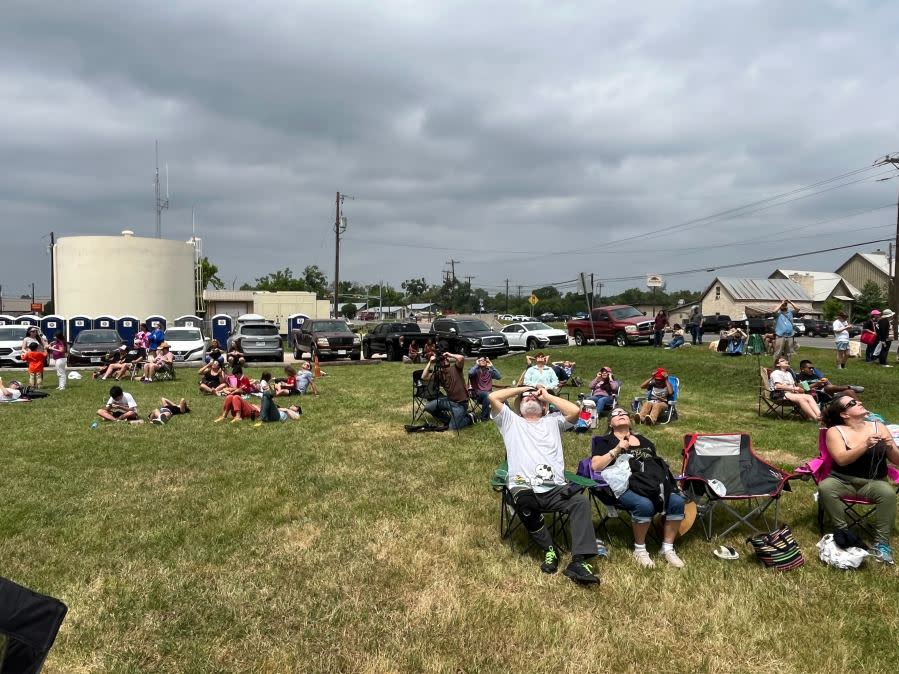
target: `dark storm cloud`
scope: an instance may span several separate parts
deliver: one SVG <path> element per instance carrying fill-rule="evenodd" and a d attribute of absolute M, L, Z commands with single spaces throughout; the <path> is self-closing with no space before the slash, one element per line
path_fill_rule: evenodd
<path fill-rule="evenodd" d="M 350 222 L 341 265 L 343 278 L 394 282 L 422 274 L 435 283 L 447 259 L 463 260 L 456 273 L 475 275 L 475 285 L 529 284 L 568 279 L 581 270 L 611 277 L 688 269 L 890 235 L 886 210 L 810 227 L 811 223 L 882 205 L 894 199 L 894 185 L 868 182 L 722 222 L 646 234 L 866 165 L 879 155 L 899 148 L 895 135 L 896 47 L 890 32 L 899 14 L 889 3 L 807 2 L 640 3 L 636 8 L 610 2 L 414 3 L 379 3 L 148 3 L 5 3 L 0 30 L 0 93 L 8 104 L 0 122 L 0 156 L 8 177 L 0 185 L 4 288 L 33 281 L 47 288 L 45 234 L 115 233 L 127 227 L 147 236 L 153 233 L 153 141 L 158 138 L 171 175 L 171 209 L 163 215 L 166 236 L 186 239 L 195 207 L 206 252 L 222 268 L 222 277 L 239 283 L 288 265 L 296 271 L 313 262 L 332 274 L 334 194 L 338 189 L 358 197 L 344 206 Z M 849 251 L 728 272 L 766 275 L 776 266 L 833 270 Z M 703 287 L 711 274 L 672 278 L 669 287 Z"/>

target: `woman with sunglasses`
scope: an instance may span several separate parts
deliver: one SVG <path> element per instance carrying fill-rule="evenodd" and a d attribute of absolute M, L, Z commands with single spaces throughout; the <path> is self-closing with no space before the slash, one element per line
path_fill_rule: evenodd
<path fill-rule="evenodd" d="M 628 463 L 632 456 L 657 456 L 655 445 L 645 436 L 632 433 L 629 414 L 624 408 L 616 407 L 611 411 L 606 435 L 593 437 L 591 467 L 596 473 L 614 467 L 628 471 L 622 463 Z M 650 568 L 656 566 L 645 547 L 646 536 L 656 511 L 653 502 L 623 484 L 619 487 L 611 485 L 620 506 L 631 514 L 634 542 L 634 559 L 641 567 Z M 665 519 L 661 554 L 667 563 L 677 569 L 686 566 L 674 550 L 674 541 L 684 516 L 685 501 L 679 493 L 672 491 L 669 495 L 664 509 Z"/>
<path fill-rule="evenodd" d="M 833 460 L 831 472 L 819 485 L 819 496 L 836 529 L 845 529 L 848 525 L 844 504 L 840 500 L 840 496 L 861 495 L 874 503 L 877 538 L 874 548 L 875 559 L 886 564 L 893 564 L 890 535 L 896 515 L 897 496 L 895 487 L 887 480 L 888 462 L 899 466 L 899 450 L 888 429 L 878 421 L 865 421 L 868 412 L 860 401 L 846 396 L 840 396 L 830 403 L 825 410 L 823 420 L 827 430 L 825 438 L 827 450 Z"/>
<path fill-rule="evenodd" d="M 821 420 L 820 410 L 814 397 L 806 392 L 799 384 L 795 375 L 790 368 L 789 360 L 782 356 L 777 358 L 775 365 L 776 369 L 771 371 L 768 385 L 772 395 L 772 399 L 776 401 L 785 399 L 795 404 L 807 419 L 817 421 Z"/>

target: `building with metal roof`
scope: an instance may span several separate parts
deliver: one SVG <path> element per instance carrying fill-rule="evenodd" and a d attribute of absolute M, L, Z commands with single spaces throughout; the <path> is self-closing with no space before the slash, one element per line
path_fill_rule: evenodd
<path fill-rule="evenodd" d="M 791 279 L 770 279 L 727 277 L 716 277 L 703 294 L 701 300 L 702 312 L 704 316 L 719 315 L 727 315 L 734 319 L 740 319 L 746 316 L 771 314 L 782 300 L 790 300 L 802 314 L 816 315 L 812 298 L 804 288 Z"/>

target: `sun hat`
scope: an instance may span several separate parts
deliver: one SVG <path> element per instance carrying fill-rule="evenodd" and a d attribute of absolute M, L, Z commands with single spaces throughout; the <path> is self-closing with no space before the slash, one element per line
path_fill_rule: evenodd
<path fill-rule="evenodd" d="M 70 380 L 78 380 L 82 379 L 82 375 L 77 371 L 73 371 L 68 372 L 67 378 Z"/>
<path fill-rule="evenodd" d="M 162 350 L 166 350 L 170 349 L 170 345 L 165 341 L 163 341 L 160 345 L 159 343 L 158 349 Z"/>
<path fill-rule="evenodd" d="M 722 497 L 726 496 L 727 492 L 726 486 L 720 481 L 716 479 L 708 480 L 708 485 L 712 490 L 718 497 Z"/>
<path fill-rule="evenodd" d="M 608 366 L 602 366 L 599 371 L 600 373 L 604 372 L 608 372 L 611 373 L 612 371 L 612 369 Z"/>
<path fill-rule="evenodd" d="M 585 408 L 590 407 L 594 408 L 596 407 L 596 403 L 594 400 L 590 399 L 585 399 L 582 404 Z"/>
<path fill-rule="evenodd" d="M 735 560 L 739 558 L 739 554 L 734 548 L 727 546 L 722 545 L 714 549 L 713 554 L 714 556 L 724 560 Z"/>
<path fill-rule="evenodd" d="M 881 318 L 890 318 L 894 316 L 896 314 L 890 309 L 887 309 L 881 313 Z"/>

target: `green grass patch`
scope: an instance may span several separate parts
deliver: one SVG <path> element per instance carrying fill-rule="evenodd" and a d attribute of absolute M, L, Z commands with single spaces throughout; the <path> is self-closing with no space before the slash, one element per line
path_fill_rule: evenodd
<path fill-rule="evenodd" d="M 662 671 L 693 672 L 894 670 L 898 571 L 869 564 L 859 572 L 837 573 L 817 562 L 814 486 L 798 482 L 782 502 L 783 519 L 793 527 L 808 563 L 787 575 L 767 571 L 753 560 L 740 534 L 727 539 L 744 557 L 733 564 L 716 560 L 698 525 L 678 545 L 687 569 L 638 570 L 631 560 L 628 533 L 618 530 L 610 559 L 598 563 L 603 585 L 586 591 L 561 576 L 541 575 L 537 558 L 512 551 L 498 539 L 498 496 L 488 489 L 489 475 L 505 456 L 501 438 L 489 422 L 454 434 L 408 434 L 412 365 L 330 366 L 317 398 L 303 397 L 303 419 L 286 424 L 213 424 L 222 400 L 197 395 L 194 373 L 180 369 L 178 381 L 152 384 L 126 383 L 145 416 L 161 396 L 190 399 L 193 412 L 164 426 L 89 425 L 108 394 L 109 382 L 75 381 L 65 393 L 54 392 L 55 376 L 47 372 L 48 400 L 0 407 L 5 452 L 0 515 L 0 574 L 65 601 L 70 610 L 44 671 L 51 673 L 138 672 L 354 672 Z M 679 422 L 646 430 L 677 472 L 684 433 L 749 431 L 758 452 L 787 469 L 816 454 L 817 430 L 813 423 L 757 417 L 758 367 L 753 357 L 723 358 L 705 349 L 662 350 L 592 346 L 553 351 L 553 359 L 572 358 L 587 382 L 601 365 L 611 365 L 624 383 L 624 400 L 637 395 L 636 385 L 661 365 L 682 379 Z M 845 371 L 833 370 L 831 351 L 802 348 L 834 381 L 865 385 L 864 402 L 890 420 L 899 419 L 895 373 L 853 361 Z M 589 437 L 565 434 L 566 464 L 571 470 L 589 450 Z M 497 359 L 506 383 L 521 374 L 524 355 Z"/>

